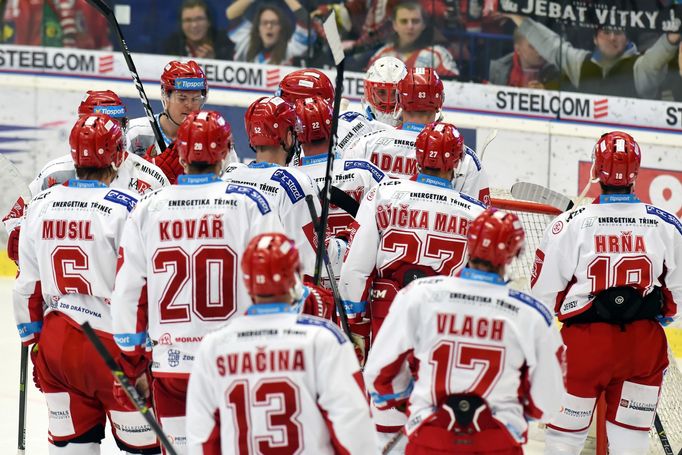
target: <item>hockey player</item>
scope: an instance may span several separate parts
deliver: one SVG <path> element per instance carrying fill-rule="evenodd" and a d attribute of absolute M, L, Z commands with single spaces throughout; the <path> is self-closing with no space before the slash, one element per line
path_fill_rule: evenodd
<path fill-rule="evenodd" d="M 165 65 L 160 81 L 161 85 L 161 98 L 164 111 L 155 116 L 166 146 L 170 145 L 175 139 L 180 126 L 189 113 L 201 109 L 206 101 L 208 90 L 208 85 L 206 77 L 200 66 L 192 59 L 184 63 L 174 60 Z M 128 151 L 139 156 L 144 156 L 150 147 L 154 146 L 156 142 L 152 128 L 146 116 L 131 120 L 126 136 Z M 149 154 L 153 157 L 156 153 L 153 147 Z"/>
<path fill-rule="evenodd" d="M 362 202 L 356 217 L 357 227 L 352 230 L 349 249 L 341 270 L 339 291 L 350 320 L 357 323 L 366 316 L 370 318 L 372 338 L 375 338 L 397 292 L 418 276 L 453 275 L 464 266 L 466 259 L 466 235 L 470 222 L 485 209 L 479 201 L 452 190 L 452 175 L 462 155 L 463 139 L 453 124 L 435 123 L 426 127 L 417 139 L 418 174 L 411 180 L 391 180 L 383 182 L 369 192 Z M 405 416 L 394 410 L 374 416 L 381 435 L 388 438 L 405 424 Z M 372 295 L 366 312 L 368 295 Z"/>
<path fill-rule="evenodd" d="M 309 453 L 314 454 L 371 454 L 376 443 L 360 370 L 350 342 L 334 324 L 318 318 L 298 314 L 291 306 L 296 301 L 301 278 L 298 253 L 293 241 L 279 233 L 265 233 L 252 239 L 242 259 L 244 281 L 253 302 L 244 315 L 231 321 L 229 325 L 205 337 L 201 344 L 190 378 L 187 403 L 188 441 L 191 454 Z"/>
<path fill-rule="evenodd" d="M 35 366 L 34 377 L 38 387 L 44 393 L 49 412 L 49 454 L 97 455 L 104 435 L 105 419 L 109 418 L 116 444 L 127 453 L 159 453 L 155 435 L 138 412 L 128 410 L 117 403 L 111 388 L 112 379 L 109 370 L 80 328 L 80 323 L 89 322 L 110 352 L 116 348 L 113 337 L 110 303 L 116 271 L 116 255 L 124 224 L 138 197 L 135 193 L 107 188 L 116 178 L 116 164 L 123 154 L 122 133 L 118 124 L 105 114 L 90 114 L 80 118 L 72 129 L 69 139 L 76 177 L 40 193 L 28 205 L 20 246 L 21 266 L 14 293 L 15 316 L 22 341 L 25 345 L 32 345 L 31 354 Z M 45 306 L 43 295 L 50 296 L 49 305 Z"/>
<path fill-rule="evenodd" d="M 379 60 L 368 69 L 364 82 L 364 93 L 362 104 L 365 111 L 364 115 L 357 112 L 345 112 L 339 117 L 337 135 L 337 151 L 342 156 L 360 137 L 373 131 L 388 129 L 397 125 L 400 121 L 400 112 L 397 106 L 397 82 L 405 76 L 406 72 L 405 65 L 399 60 L 393 57 L 386 57 Z M 334 99 L 334 88 L 328 77 L 320 71 L 315 69 L 305 69 L 295 71 L 285 76 L 281 82 L 277 94 L 293 105 L 297 99 L 314 97 L 321 97 L 328 101 L 331 107 Z"/>
<path fill-rule="evenodd" d="M 170 437 L 178 453 L 186 453 L 185 422 L 185 402 L 188 379 L 195 353 L 203 336 L 226 323 L 232 316 L 243 312 L 249 305 L 248 294 L 238 278 L 240 271 L 239 261 L 251 236 L 257 233 L 282 229 L 266 198 L 253 188 L 222 182 L 218 175 L 228 151 L 229 126 L 218 112 L 203 111 L 190 114 L 178 132 L 178 152 L 186 173 L 180 177 L 178 183 L 155 192 L 142 200 L 126 225 L 121 243 L 116 288 L 111 301 L 115 339 L 122 352 L 122 367 L 133 383 L 145 377 L 149 362 L 145 354 L 147 333 L 152 341 L 152 393 L 156 413 L 164 430 Z M 120 401 L 128 403 L 123 395 Z"/>
<path fill-rule="evenodd" d="M 428 68 L 410 68 L 406 76 L 398 83 L 398 104 L 402 112 L 402 129 L 379 131 L 366 135 L 355 143 L 353 147 L 345 152 L 344 158 L 364 158 L 370 160 L 390 176 L 397 178 L 409 178 L 416 173 L 416 164 L 414 146 L 415 139 L 425 125 L 435 121 L 439 118 L 444 99 L 443 84 L 435 70 Z M 489 190 L 487 177 L 474 151 L 464 145 L 464 153 L 455 174 L 454 187 L 457 191 L 467 194 L 489 205 Z"/>
<path fill-rule="evenodd" d="M 168 181 L 161 170 L 156 166 L 135 155 L 125 152 L 117 157 L 117 171 L 110 185 L 112 188 L 128 190 L 140 196 L 152 190 L 167 185 Z M 111 119 L 124 127 L 127 122 L 126 109 L 119 97 L 111 90 L 104 91 L 89 91 L 79 106 L 78 113 L 80 117 L 99 112 L 110 114 Z M 38 175 L 29 185 L 29 189 L 33 197 L 48 188 L 76 178 L 76 172 L 71 154 L 66 154 L 47 163 L 41 170 Z M 8 256 L 16 262 L 18 261 L 18 244 L 21 222 L 23 215 L 26 201 L 19 197 L 10 212 L 3 219 L 8 235 L 8 242 L 7 246 Z"/>
<path fill-rule="evenodd" d="M 468 231 L 469 262 L 458 277 L 441 277 L 416 280 L 398 294 L 371 351 L 363 373 L 374 404 L 380 408 L 407 405 L 409 417 L 405 430 L 409 438 L 406 455 L 436 453 L 522 455 L 521 445 L 527 441 L 528 418 L 546 421 L 558 412 L 565 392 L 562 363 L 564 348 L 550 310 L 528 295 L 505 286 L 504 275 L 506 266 L 517 256 L 524 243 L 524 232 L 516 216 L 489 208 L 474 220 Z M 417 368 L 413 377 L 406 362 L 412 356 Z"/>
<path fill-rule="evenodd" d="M 315 232 L 305 196 L 314 194 L 314 201 L 318 215 L 320 211 L 317 187 L 309 177 L 296 168 L 286 167 L 298 151 L 299 147 L 297 135 L 301 128 L 301 124 L 296 114 L 294 107 L 279 97 L 263 97 L 251 104 L 245 115 L 245 125 L 251 148 L 255 151 L 256 159 L 247 166 L 239 163 L 228 166 L 222 176 L 224 180 L 256 188 L 263 194 L 272 208 L 278 215 L 286 232 L 295 242 L 301 257 L 302 269 L 305 275 L 312 276 L 315 262 Z"/>
<path fill-rule="evenodd" d="M 640 147 L 630 135 L 616 131 L 601 136 L 594 149 L 592 177 L 600 182 L 602 195 L 590 205 L 577 208 L 558 216 L 547 228 L 537 251 L 531 281 L 532 293 L 542 301 L 553 304 L 560 321 L 564 322 L 562 336 L 567 348 L 567 396 L 561 413 L 551 422 L 546 433 L 546 454 L 578 454 L 584 444 L 596 402 L 603 393 L 606 398 L 606 426 L 610 454 L 629 455 L 648 453 L 648 431 L 653 422 L 664 372 L 668 364 L 666 336 L 657 318 L 664 324 L 678 315 L 682 297 L 682 225 L 675 215 L 639 201 L 633 193 L 641 158 Z"/>

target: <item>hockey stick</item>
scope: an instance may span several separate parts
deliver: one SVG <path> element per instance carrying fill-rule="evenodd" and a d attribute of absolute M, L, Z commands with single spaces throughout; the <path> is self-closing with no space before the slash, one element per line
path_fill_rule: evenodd
<path fill-rule="evenodd" d="M 318 239 L 324 239 L 326 231 L 329 212 L 331 177 L 337 142 L 337 137 L 338 122 L 343 83 L 343 78 L 345 66 L 345 58 L 336 23 L 335 12 L 334 12 L 324 21 L 324 30 L 336 64 L 336 80 L 332 121 L 329 146 L 328 150 L 324 184 L 322 192 L 320 221 L 318 225 Z M 318 241 L 314 272 L 314 281 L 316 285 L 320 283 L 323 253 L 325 250 L 324 241 Z"/>
<path fill-rule="evenodd" d="M 667 434 L 665 430 L 659 417 L 658 412 L 655 415 L 654 423 L 655 429 L 661 443 L 665 455 L 675 455 L 671 446 L 668 439 Z M 679 453 L 682 454 L 682 449 Z"/>
<path fill-rule="evenodd" d="M 159 154 L 166 149 L 166 145 L 147 96 L 144 90 L 142 83 L 123 35 L 122 31 L 113 11 L 109 5 L 103 0 L 86 0 L 104 16 L 116 33 L 120 46 L 123 55 L 140 98 L 143 108 L 152 128 L 156 141 Z"/>
<path fill-rule="evenodd" d="M 482 161 L 484 155 L 488 147 L 492 141 L 496 138 L 498 131 L 499 130 L 495 129 L 491 131 L 491 132 L 487 137 L 484 142 L 482 146 L 477 153 L 479 160 Z"/>
<path fill-rule="evenodd" d="M 330 188 L 330 202 L 334 204 L 355 218 L 359 207 L 359 203 L 354 199 L 338 187 L 332 185 Z M 320 198 L 322 194 L 322 191 L 320 191 Z"/>
<path fill-rule="evenodd" d="M 513 197 L 517 199 L 535 202 L 548 205 L 556 208 L 562 211 L 567 211 L 574 207 L 574 202 L 569 198 L 562 194 L 540 185 L 527 182 L 518 182 L 511 186 L 511 193 Z"/>
<path fill-rule="evenodd" d="M 121 386 L 135 407 L 143 416 L 164 447 L 167 454 L 172 455 L 178 455 L 149 408 L 146 404 L 145 400 L 139 393 L 135 387 L 113 358 L 111 354 L 98 337 L 88 322 L 84 322 L 81 327 L 89 340 L 94 346 L 107 365 L 113 377 Z"/>
<path fill-rule="evenodd" d="M 27 373 L 28 367 L 29 347 L 22 345 L 21 348 L 20 374 L 19 393 L 19 410 L 17 454 L 22 455 L 25 453 L 26 439 L 26 414 L 27 392 Z"/>
<path fill-rule="evenodd" d="M 387 455 L 396 445 L 400 440 L 404 434 L 403 434 L 402 430 L 393 436 L 384 447 L 381 452 L 381 455 Z"/>
<path fill-rule="evenodd" d="M 341 322 L 341 326 L 344 332 L 352 342 L 351 332 L 349 327 L 348 318 L 340 296 L 328 255 L 324 245 L 324 238 L 318 237 L 318 254 L 321 249 L 326 271 L 329 278 L 331 291 L 333 296 L 336 309 Z M 314 227 L 318 227 L 317 215 L 312 195 L 307 195 L 305 198 Z"/>

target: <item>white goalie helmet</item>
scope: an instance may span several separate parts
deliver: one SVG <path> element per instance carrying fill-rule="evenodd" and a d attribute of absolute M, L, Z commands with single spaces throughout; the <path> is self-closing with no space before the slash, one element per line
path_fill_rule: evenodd
<path fill-rule="evenodd" d="M 364 84 L 364 96 L 362 102 L 363 107 L 368 117 L 391 125 L 395 127 L 399 124 L 399 119 L 401 111 L 398 106 L 397 86 L 398 82 L 406 76 L 407 72 L 405 64 L 397 58 L 388 56 L 377 59 L 370 67 L 365 75 Z"/>

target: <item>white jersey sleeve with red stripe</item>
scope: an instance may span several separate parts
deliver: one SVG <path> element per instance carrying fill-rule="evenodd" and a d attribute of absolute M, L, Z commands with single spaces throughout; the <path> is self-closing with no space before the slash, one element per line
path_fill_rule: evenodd
<path fill-rule="evenodd" d="M 126 224 L 119 254 L 119 265 L 112 305 L 115 340 L 126 355 L 133 357 L 143 354 L 147 333 L 154 343 L 152 371 L 159 376 L 187 375 L 190 371 L 194 354 L 204 334 L 225 324 L 232 316 L 242 313 L 251 302 L 241 279 L 241 256 L 251 238 L 263 232 L 282 232 L 282 227 L 264 196 L 252 188 L 217 182 L 173 185 L 154 192 L 143 199 Z"/>
<path fill-rule="evenodd" d="M 411 265 L 431 268 L 434 274 L 453 275 L 466 264 L 466 236 L 469 225 L 485 208 L 479 201 L 451 189 L 421 182 L 401 179 L 386 181 L 369 192 L 361 204 L 356 219 L 358 225 L 351 233 L 350 246 L 342 267 L 339 291 L 351 317 L 363 313 L 371 278 L 376 270 L 376 277 L 390 279 L 397 270 Z M 437 178 L 445 184 L 450 182 Z"/>
<path fill-rule="evenodd" d="M 333 323 L 316 317 L 292 314 L 287 304 L 266 304 L 250 307 L 248 315 L 235 319 L 227 326 L 207 336 L 201 345 L 189 382 L 187 401 L 187 433 L 189 454 L 204 454 L 202 446 L 214 432 L 219 431 L 222 455 L 266 453 L 278 447 L 286 447 L 290 453 L 339 454 L 371 453 L 376 445 L 375 436 L 360 370 L 352 345 Z M 263 313 L 254 315 L 254 308 L 263 308 Z"/>
<path fill-rule="evenodd" d="M 525 294 L 506 287 L 502 278 L 496 275 L 464 268 L 462 278 L 440 277 L 418 279 L 398 293 L 369 354 L 364 373 L 367 386 L 373 401 L 380 409 L 396 405 L 409 399 L 409 420 L 405 428 L 410 434 L 425 421 L 450 394 L 474 393 L 485 399 L 493 415 L 518 442 L 525 442 L 528 427 L 526 418 L 548 420 L 559 411 L 565 390 L 563 379 L 563 344 L 550 311 L 540 302 Z M 414 380 L 406 361 L 412 355 L 418 370 Z"/>
<path fill-rule="evenodd" d="M 223 180 L 255 188 L 264 195 L 273 210 L 278 216 L 288 236 L 293 239 L 298 249 L 303 273 L 310 276 L 314 276 L 315 252 L 314 230 L 310 213 L 305 199 L 306 195 L 312 195 L 318 217 L 321 211 L 317 187 L 309 177 L 298 169 L 290 167 L 282 167 L 268 163 L 252 163 L 248 166 L 237 163 L 227 167 L 222 176 Z"/>
<path fill-rule="evenodd" d="M 14 296 L 15 315 L 22 341 L 28 343 L 34 341 L 40 332 L 44 313 L 58 311 L 79 325 L 88 321 L 95 330 L 112 333 L 112 327 L 109 301 L 114 287 L 116 255 L 125 220 L 137 201 L 136 197 L 124 191 L 103 187 L 95 187 L 95 182 L 77 181 L 81 185 L 90 185 L 90 187 L 76 187 L 59 185 L 37 195 L 28 206 L 26 220 L 20 240 L 20 272 L 15 283 Z M 44 299 L 49 299 L 47 308 L 43 308 Z"/>
<path fill-rule="evenodd" d="M 577 208 L 558 216 L 546 229 L 536 256 L 531 281 L 533 294 L 547 304 L 553 306 L 561 321 L 589 310 L 592 304 L 593 297 L 605 289 L 617 286 L 630 286 L 640 290 L 646 296 L 656 287 L 662 288 L 663 302 L 662 316 L 673 318 L 680 312 L 679 306 L 682 301 L 682 225 L 677 217 L 652 205 L 641 203 L 628 194 L 603 196 L 593 204 Z"/>

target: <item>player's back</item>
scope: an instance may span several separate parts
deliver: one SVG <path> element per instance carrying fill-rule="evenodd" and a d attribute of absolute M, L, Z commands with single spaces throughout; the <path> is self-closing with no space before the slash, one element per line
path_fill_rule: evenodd
<path fill-rule="evenodd" d="M 466 236 L 470 224 L 485 208 L 479 201 L 451 189 L 411 180 L 394 180 L 382 183 L 376 189 L 372 210 L 380 237 L 380 242 L 376 262 L 376 267 L 381 277 L 388 277 L 400 267 L 404 265 L 417 264 L 430 267 L 438 274 L 452 275 L 464 265 L 466 250 Z M 361 226 L 366 221 L 358 214 L 357 220 Z M 355 237 L 350 251 L 356 247 L 355 242 L 362 239 Z"/>
<path fill-rule="evenodd" d="M 253 189 L 203 177 L 205 181 L 168 186 L 146 196 L 132 215 L 128 229 L 137 235 L 125 235 L 122 244 L 123 267 L 119 270 L 118 281 L 136 280 L 138 272 L 145 273 L 149 312 L 149 337 L 159 344 L 154 348 L 155 373 L 189 373 L 194 352 L 204 334 L 226 323 L 230 317 L 244 311 L 251 301 L 240 279 L 241 271 L 240 258 L 250 239 L 261 232 L 281 231 L 281 227 L 264 196 Z M 137 333 L 139 320 L 136 308 L 138 295 L 128 295 L 116 289 L 116 330 L 118 334 Z M 125 267 L 126 262 L 139 265 Z"/>
<path fill-rule="evenodd" d="M 417 378 L 410 396 L 408 432 L 425 419 L 451 394 L 475 394 L 485 399 L 495 418 L 503 423 L 517 439 L 528 429 L 524 414 L 524 398 L 533 403 L 541 413 L 526 412 L 538 419 L 545 411 L 557 412 L 563 391 L 559 362 L 546 363 L 546 354 L 555 361 L 562 344 L 558 331 L 553 326 L 553 317 L 548 308 L 528 295 L 508 288 L 500 276 L 466 268 L 460 277 L 435 277 L 416 280 L 397 297 L 374 345 L 386 346 L 391 337 L 403 337 L 397 333 L 408 333 L 409 342 L 418 365 Z M 376 371 L 375 365 L 384 365 L 394 361 L 393 357 L 401 351 L 400 346 L 393 352 L 373 351 L 366 369 Z M 387 382 L 372 374 L 367 379 L 369 388 L 385 394 Z M 401 382 L 394 379 L 393 384 Z"/>
<path fill-rule="evenodd" d="M 334 450 L 332 440 L 336 440 L 347 450 L 342 453 L 372 453 L 374 446 L 368 408 L 361 385 L 356 380 L 361 374 L 348 340 L 333 323 L 319 318 L 291 313 L 284 303 L 253 305 L 246 316 L 237 318 L 224 328 L 206 337 L 202 345 L 190 382 L 190 399 L 188 403 L 188 417 L 193 417 L 193 407 L 217 406 L 220 416 L 222 454 L 265 453 L 286 445 L 288 453 L 334 454 L 339 452 Z M 201 426 L 212 423 L 190 420 L 188 434 L 191 444 L 192 434 L 204 431 Z M 201 394 L 193 395 L 193 387 L 201 380 Z"/>
<path fill-rule="evenodd" d="M 558 216 L 547 228 L 544 239 L 536 253 L 536 259 L 531 282 L 534 294 L 549 304 L 556 304 L 555 308 L 561 320 L 577 315 L 585 311 L 596 295 L 609 288 L 620 286 L 630 286 L 646 296 L 657 287 L 669 288 L 662 293 L 665 314 L 671 316 L 676 313 L 675 302 L 682 302 L 682 270 L 679 266 L 682 255 L 682 224 L 677 217 L 654 206 L 640 202 L 632 195 L 602 195 L 600 202 L 577 208 Z"/>
<path fill-rule="evenodd" d="M 33 246 L 37 263 L 33 264 L 33 256 L 22 260 L 22 268 L 37 266 L 39 273 L 43 294 L 51 298 L 49 311 L 59 311 L 78 323 L 89 321 L 94 328 L 107 332 L 112 332 L 109 303 L 114 287 L 118 246 L 126 219 L 137 202 L 137 197 L 125 191 L 96 186 L 98 182 L 71 180 L 72 186 L 58 185 L 41 193 L 32 200 L 22 233 Z"/>
<path fill-rule="evenodd" d="M 403 129 L 390 129 L 378 130 L 368 134 L 357 140 L 353 146 L 346 150 L 343 157 L 349 159 L 360 158 L 369 160 L 392 178 L 409 178 L 417 173 L 417 167 L 415 142 L 421 128 L 407 126 Z"/>
<path fill-rule="evenodd" d="M 307 204 L 305 200 L 306 195 L 312 195 L 319 216 L 320 206 L 317 188 L 310 177 L 296 168 L 288 167 L 283 167 L 269 163 L 254 163 L 247 165 L 239 163 L 228 165 L 221 177 L 225 181 L 254 188 L 263 195 L 279 217 L 287 235 L 293 239 L 299 251 L 303 273 L 312 276 L 315 259 L 315 251 L 313 246 L 314 232 L 313 224 Z"/>

